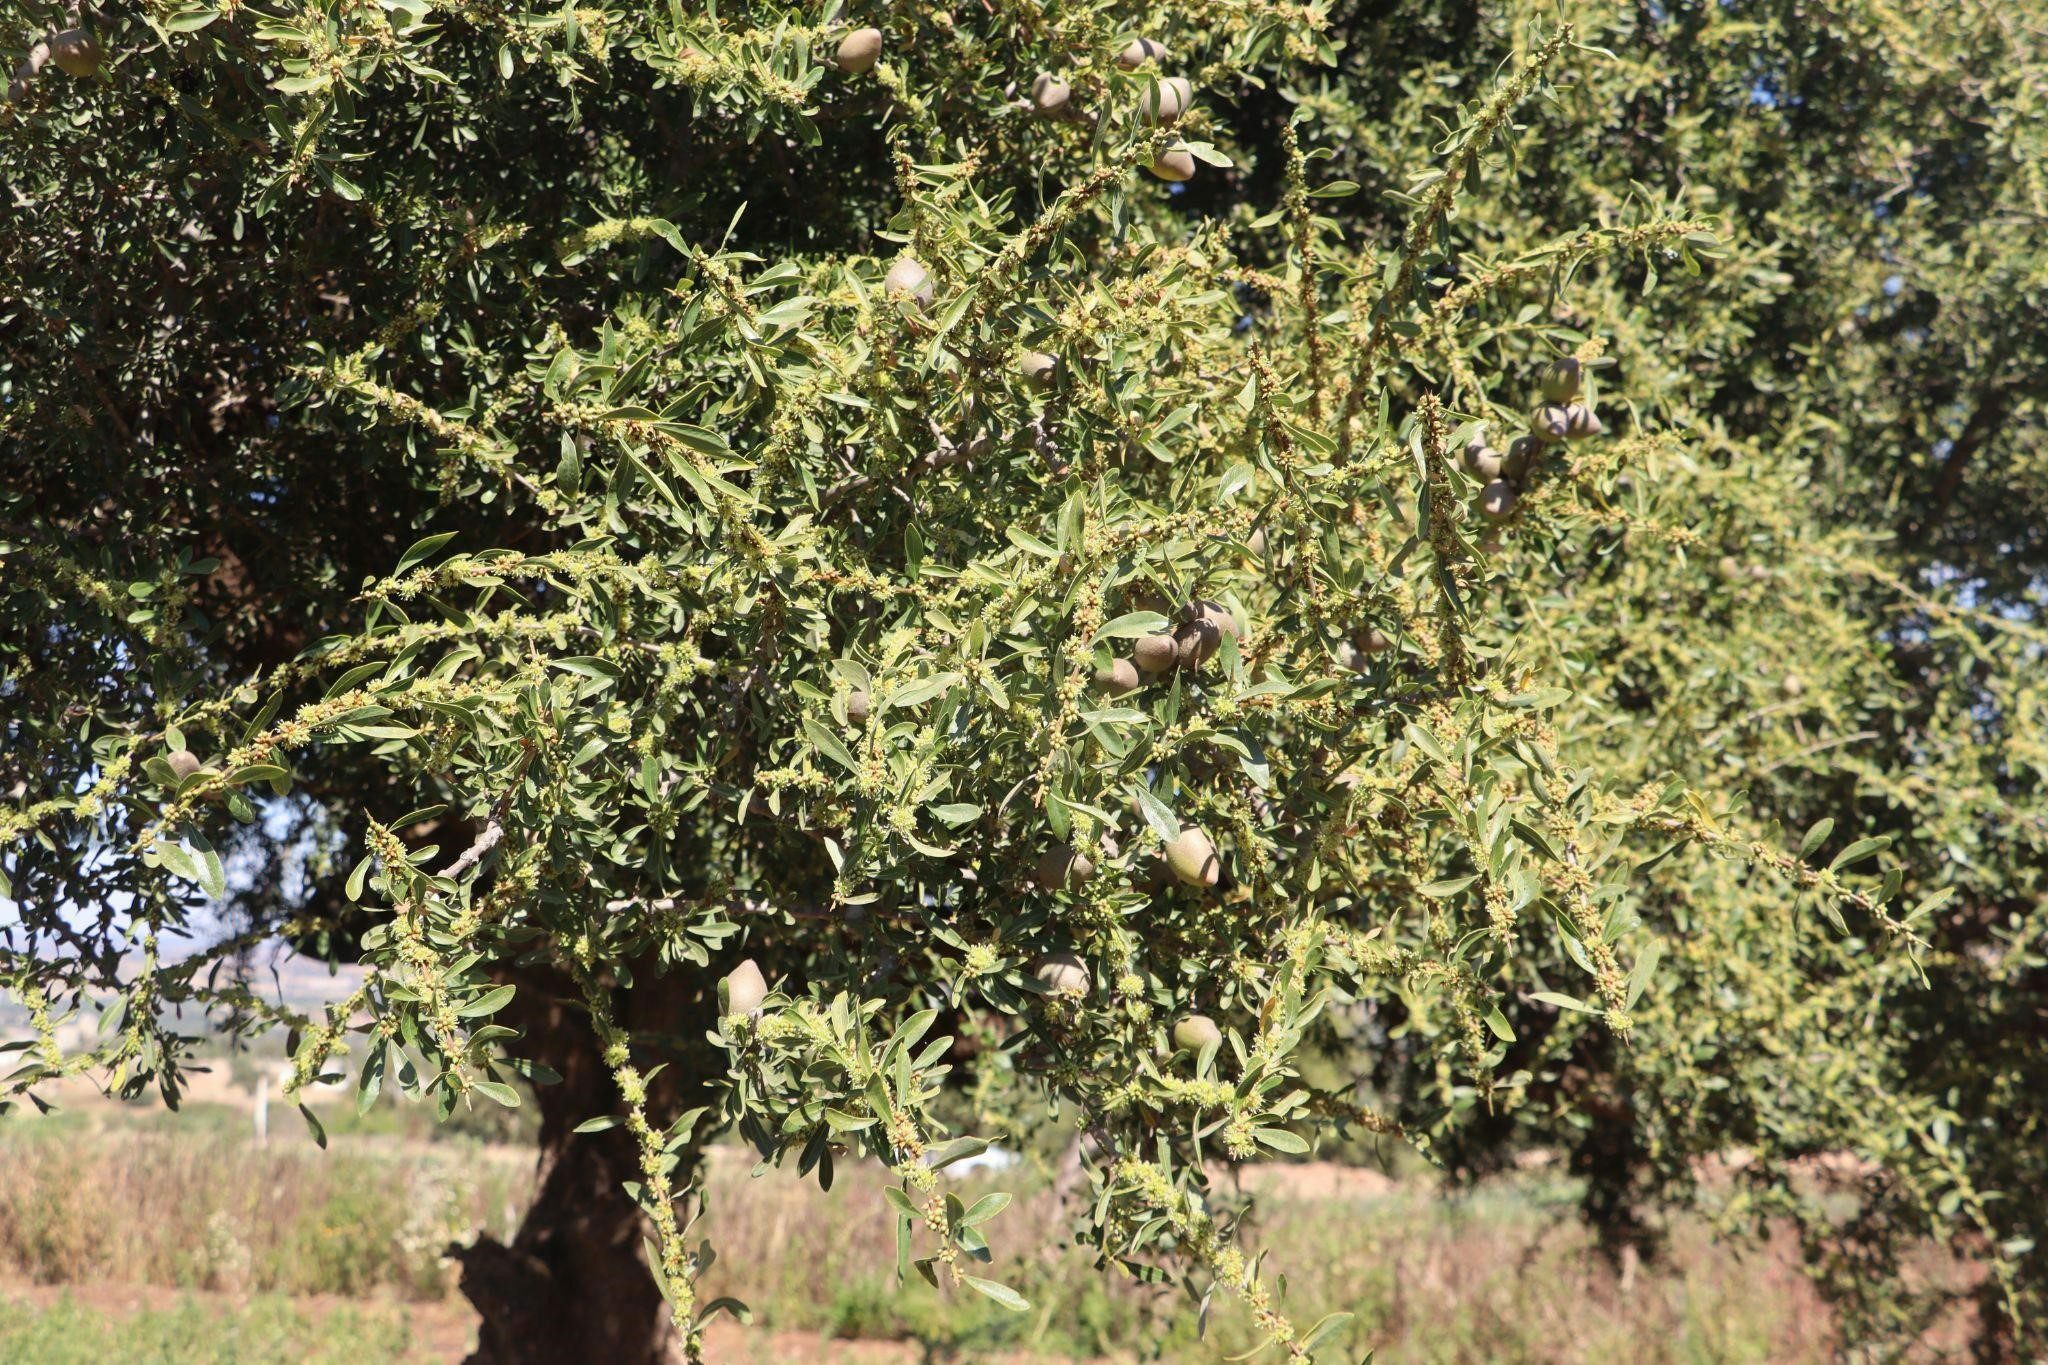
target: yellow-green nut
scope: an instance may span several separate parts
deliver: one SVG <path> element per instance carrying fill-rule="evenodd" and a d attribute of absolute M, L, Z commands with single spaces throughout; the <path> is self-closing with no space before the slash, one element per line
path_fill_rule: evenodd
<path fill-rule="evenodd" d="M 891 266 L 884 278 L 884 293 L 888 298 L 913 301 L 920 308 L 929 306 L 936 297 L 927 267 L 913 258 L 905 256 L 897 259 Z"/>
<path fill-rule="evenodd" d="M 857 689 L 848 694 L 846 701 L 846 710 L 848 721 L 854 725 L 864 725 L 871 712 L 871 700 L 868 691 Z"/>
<path fill-rule="evenodd" d="M 1140 112 L 1145 121 L 1155 125 L 1175 123 L 1192 104 L 1193 92 L 1189 81 L 1181 77 L 1166 77 L 1149 86 L 1141 97 Z"/>
<path fill-rule="evenodd" d="M 1542 445 L 1565 440 L 1569 425 L 1569 414 L 1564 406 L 1550 403 L 1537 406 L 1531 413 L 1529 424 L 1529 434 Z"/>
<path fill-rule="evenodd" d="M 1191 154 L 1184 149 L 1176 148 L 1161 153 L 1150 165 L 1149 170 L 1153 176 L 1167 182 L 1182 183 L 1192 179 L 1196 171 L 1196 164 Z"/>
<path fill-rule="evenodd" d="M 1552 403 L 1566 403 L 1578 397 L 1581 391 L 1583 378 L 1581 361 L 1573 357 L 1565 357 L 1548 363 L 1543 372 L 1541 386 L 1544 397 Z"/>
<path fill-rule="evenodd" d="M 171 752 L 165 756 L 165 761 L 180 783 L 200 771 L 204 764 L 191 750 L 182 748 Z"/>
<path fill-rule="evenodd" d="M 1041 392 L 1051 389 L 1057 381 L 1059 362 L 1055 356 L 1040 351 L 1026 351 L 1020 359 L 1018 368 L 1026 383 Z"/>
<path fill-rule="evenodd" d="M 856 30 L 845 37 L 837 47 L 834 65 L 845 74 L 864 74 L 875 66 L 882 51 L 883 36 L 879 29 L 869 27 Z"/>
<path fill-rule="evenodd" d="M 1213 843 L 1205 833 L 1195 827 L 1188 827 L 1166 845 L 1165 856 L 1169 868 L 1177 880 L 1188 886 L 1202 888 L 1214 887 L 1219 882 L 1221 871 L 1220 861 Z"/>
<path fill-rule="evenodd" d="M 759 1009 L 768 992 L 767 983 L 759 966 L 752 958 L 744 960 L 724 978 L 725 1003 L 724 1010 L 725 1015 L 750 1014 Z"/>
<path fill-rule="evenodd" d="M 1139 37 L 1131 40 L 1118 54 L 1116 60 L 1119 67 L 1126 71 L 1136 70 L 1149 61 L 1163 62 L 1171 55 L 1162 45 L 1148 38 Z"/>
<path fill-rule="evenodd" d="M 1037 885 L 1046 890 L 1077 888 L 1095 873 L 1095 864 L 1084 854 L 1080 853 L 1067 844 L 1061 843 L 1053 846 L 1039 855 L 1034 868 L 1034 879 Z"/>
<path fill-rule="evenodd" d="M 1132 660 L 1139 669 L 1152 674 L 1164 673 L 1174 667 L 1180 655 L 1174 636 L 1159 634 L 1140 637 L 1133 646 Z"/>
<path fill-rule="evenodd" d="M 1513 513 L 1518 503 L 1518 495 L 1513 485 L 1506 480 L 1496 479 L 1485 486 L 1480 495 L 1480 506 L 1485 515 L 1496 520 L 1504 519 Z"/>
<path fill-rule="evenodd" d="M 1512 441 L 1501 463 L 1501 468 L 1495 476 L 1517 481 L 1526 479 L 1542 449 L 1541 444 L 1532 437 L 1522 436 Z"/>
<path fill-rule="evenodd" d="M 1116 659 L 1110 665 L 1096 669 L 1094 683 L 1098 690 L 1110 696 L 1121 696 L 1137 689 L 1142 681 L 1137 668 L 1129 659 Z"/>
<path fill-rule="evenodd" d="M 1208 1016 L 1200 1014 L 1191 1014 L 1182 1018 L 1173 1025 L 1172 1040 L 1177 1048 L 1197 1053 L 1210 1044 L 1221 1040 L 1221 1032 L 1214 1020 Z"/>
<path fill-rule="evenodd" d="M 1573 440 L 1584 439 L 1602 434 L 1604 427 L 1596 413 L 1586 404 L 1574 402 L 1566 406 L 1567 424 L 1567 438 Z"/>
<path fill-rule="evenodd" d="M 1086 963 L 1076 954 L 1069 952 L 1056 952 L 1040 957 L 1034 968 L 1034 976 L 1039 983 L 1050 991 L 1084 996 L 1089 991 L 1092 978 Z"/>
<path fill-rule="evenodd" d="M 48 40 L 49 59 L 68 75 L 81 78 L 91 76 L 99 70 L 102 59 L 102 50 L 90 33 L 81 28 L 72 28 L 55 33 Z"/>
<path fill-rule="evenodd" d="M 1049 73 L 1040 73 L 1034 80 L 1031 87 L 1031 100 L 1034 111 L 1043 116 L 1057 116 L 1065 111 L 1071 98 L 1071 85 Z"/>

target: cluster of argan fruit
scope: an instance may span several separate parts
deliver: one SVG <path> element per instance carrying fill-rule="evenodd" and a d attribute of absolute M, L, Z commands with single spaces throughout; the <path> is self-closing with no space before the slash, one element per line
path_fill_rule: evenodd
<path fill-rule="evenodd" d="M 1599 436 L 1604 429 L 1596 413 L 1582 400 L 1583 366 L 1577 358 L 1567 357 L 1549 363 L 1542 378 L 1543 402 L 1532 411 L 1527 434 L 1512 441 L 1505 455 L 1489 446 L 1482 435 L 1469 442 L 1464 451 L 1465 467 L 1474 477 L 1486 481 L 1480 495 L 1480 508 L 1487 517 L 1500 521 L 1511 515 L 1542 451 L 1553 444 Z"/>
<path fill-rule="evenodd" d="M 1155 126 L 1174 124 L 1193 104 L 1193 85 L 1184 77 L 1163 76 L 1149 86 L 1139 110 L 1144 121 Z M 1050 72 L 1042 72 L 1031 82 L 1030 107 L 1037 116 L 1050 119 L 1084 117 L 1072 104 L 1072 85 Z M 1135 37 L 1119 51 L 1115 60 L 1120 69 L 1132 73 L 1151 63 L 1164 63 L 1171 55 L 1162 44 L 1145 37 Z M 1172 148 L 1158 155 L 1148 169 L 1161 180 L 1178 183 L 1192 179 L 1197 166 L 1191 154 L 1183 148 Z"/>
<path fill-rule="evenodd" d="M 1155 678 L 1176 670 L 1193 673 L 1216 654 L 1226 636 L 1234 640 L 1242 638 L 1239 626 L 1227 608 L 1215 601 L 1196 599 L 1184 604 L 1171 631 L 1138 637 L 1133 646 L 1131 656 L 1097 670 L 1094 680 L 1097 689 L 1114 698 L 1138 689 L 1147 678 Z"/>

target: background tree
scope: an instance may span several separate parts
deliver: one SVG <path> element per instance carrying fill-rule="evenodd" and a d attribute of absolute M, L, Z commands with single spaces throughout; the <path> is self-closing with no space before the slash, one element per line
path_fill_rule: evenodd
<path fill-rule="evenodd" d="M 1923 4 L 1642 6 L 1572 32 L 1535 5 L 896 5 L 828 10 L 326 4 L 290 12 L 153 0 L 119 16 L 28 5 L 10 22 L 0 314 L 1 890 L 18 908 L 0 967 L 42 1028 L 9 1093 L 76 1071 L 176 1100 L 190 1011 L 293 1031 L 300 1082 L 342 1053 L 365 1103 L 389 1086 L 440 1107 L 513 1102 L 526 1075 L 542 1112 L 538 1197 L 517 1239 L 467 1253 L 487 1359 L 654 1358 L 712 1311 L 693 1291 L 717 1221 L 692 1195 L 702 1143 L 725 1129 L 822 1180 L 855 1151 L 896 1167 L 906 1267 L 1011 1301 L 988 1257 L 1001 1201 L 961 1209 L 929 1173 L 1054 1102 L 1089 1130 L 1087 1232 L 1110 1261 L 1235 1296 L 1299 1356 L 1315 1339 L 1236 1250 L 1209 1166 L 1364 1129 L 1479 1174 L 1530 1142 L 1566 1143 L 1616 1251 L 1641 1248 L 1707 1156 L 1748 1148 L 1731 1217 L 1792 1213 L 1860 1330 L 1902 1332 L 1924 1311 L 1888 1273 L 1901 1246 L 1933 1233 L 1984 1261 L 1983 1350 L 2012 1353 L 2038 1305 L 2042 964 L 2042 32 L 2031 16 Z M 266 999 L 249 954 L 277 936 L 370 965 L 368 985 L 318 1020 Z M 1605 434 L 1514 446 L 1567 358 Z M 1800 1162 L 1844 1150 L 1868 1161 L 1854 1225 L 1829 1224 Z M 110 1004 L 102 1046 L 65 1055 L 56 1018 Z"/>

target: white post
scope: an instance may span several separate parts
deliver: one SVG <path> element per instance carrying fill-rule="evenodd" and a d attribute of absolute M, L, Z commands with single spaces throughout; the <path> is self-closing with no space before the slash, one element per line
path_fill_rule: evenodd
<path fill-rule="evenodd" d="M 253 1116 L 256 1146 L 267 1147 L 267 1116 L 269 1101 L 270 1075 L 267 1068 L 259 1068 L 256 1086 L 256 1100 Z"/>

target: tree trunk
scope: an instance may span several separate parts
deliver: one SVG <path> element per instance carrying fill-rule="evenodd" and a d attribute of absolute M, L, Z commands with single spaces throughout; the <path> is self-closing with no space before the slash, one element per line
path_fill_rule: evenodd
<path fill-rule="evenodd" d="M 467 1365 L 543 1365 L 572 1360 L 597 1360 L 609 1365 L 664 1365 L 679 1355 L 667 1310 L 647 1265 L 642 1243 L 653 1236 L 651 1225 L 622 1187 L 641 1178 L 634 1143 L 623 1126 L 592 1134 L 574 1134 L 577 1124 L 622 1109 L 617 1090 L 571 983 L 559 973 L 523 969 L 503 974 L 520 988 L 502 1021 L 524 1030 L 520 1052 L 559 1071 L 561 1083 L 535 1087 L 541 1116 L 535 1197 L 510 1246 L 487 1235 L 452 1253 L 461 1265 L 460 1288 L 481 1315 L 478 1344 Z M 716 1021 L 715 976 L 657 977 L 649 963 L 631 990 L 613 992 L 616 1017 L 635 1037 L 636 1062 L 645 1074 L 655 1060 L 670 1063 L 649 1087 L 649 1119 L 659 1125 L 683 1108 L 702 1102 L 703 1081 L 717 1064 L 702 1036 Z"/>

